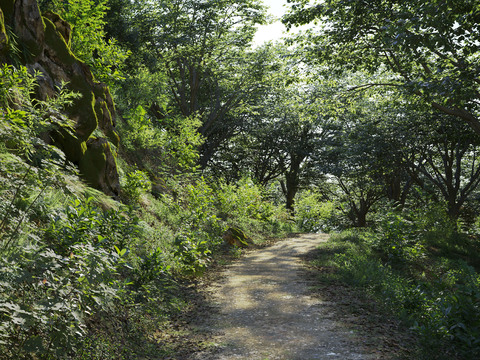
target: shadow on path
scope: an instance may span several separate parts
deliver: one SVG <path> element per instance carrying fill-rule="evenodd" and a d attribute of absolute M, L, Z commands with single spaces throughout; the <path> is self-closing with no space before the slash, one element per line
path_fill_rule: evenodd
<path fill-rule="evenodd" d="M 346 360 L 375 359 L 375 356 L 363 354 L 355 339 L 355 333 L 338 321 L 331 302 L 316 296 L 312 297 L 309 293 L 309 281 L 304 272 L 300 257 L 315 249 L 319 242 L 325 241 L 328 237 L 322 234 L 308 234 L 289 239 L 250 253 L 226 269 L 222 281 L 212 285 L 209 290 L 218 312 L 209 319 L 198 325 L 199 331 L 211 333 L 216 346 L 212 351 L 198 353 L 191 359 L 225 359 L 272 360 L 276 359 L 291 360 L 338 359 Z"/>

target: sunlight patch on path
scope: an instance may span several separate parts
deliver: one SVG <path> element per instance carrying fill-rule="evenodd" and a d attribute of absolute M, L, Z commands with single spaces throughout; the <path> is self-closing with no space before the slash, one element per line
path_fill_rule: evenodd
<path fill-rule="evenodd" d="M 327 236 L 322 234 L 308 234 L 286 240 L 267 248 L 252 252 L 226 269 L 223 281 L 211 289 L 213 298 L 219 310 L 212 323 L 204 325 L 215 334 L 214 342 L 218 344 L 217 352 L 208 354 L 197 354 L 195 359 L 294 360 L 334 359 L 351 360 L 374 359 L 361 353 L 354 343 L 353 333 L 337 322 L 330 303 L 308 295 L 308 283 L 301 275 L 302 267 L 299 256 L 315 249 L 319 242 L 327 240 Z"/>

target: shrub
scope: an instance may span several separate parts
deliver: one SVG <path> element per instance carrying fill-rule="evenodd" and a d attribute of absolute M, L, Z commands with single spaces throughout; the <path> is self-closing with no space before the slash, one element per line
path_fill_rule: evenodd
<path fill-rule="evenodd" d="M 33 354 L 37 357 L 48 359 L 68 358 L 74 355 L 82 345 L 82 340 L 87 334 L 87 321 L 95 314 L 112 312 L 116 302 L 127 294 L 129 282 L 126 275 L 130 271 L 127 259 L 134 260 L 134 256 L 129 254 L 128 247 L 137 242 L 139 235 L 138 219 L 126 208 L 121 211 L 114 210 L 102 211 L 93 206 L 92 198 L 85 201 L 75 200 L 63 210 L 59 208 L 44 232 L 32 229 L 36 234 L 35 241 L 12 248 L 0 258 L 0 339 L 0 353 L 9 358 L 32 358 Z"/>
<path fill-rule="evenodd" d="M 119 131 L 122 138 L 122 144 L 128 155 L 132 159 L 150 172 L 165 176 L 166 178 L 187 175 L 196 170 L 199 155 L 198 150 L 204 140 L 197 130 L 201 124 L 198 119 L 175 116 L 163 119 L 162 122 L 153 121 L 145 109 L 139 105 L 134 109 L 130 109 L 119 124 Z"/>
<path fill-rule="evenodd" d="M 137 170 L 133 170 L 135 171 L 128 172 L 125 177 L 124 183 L 122 189 L 125 194 L 130 202 L 137 202 L 142 194 L 151 190 L 151 183 L 149 179 L 148 174 L 143 171 Z"/>
<path fill-rule="evenodd" d="M 116 275 L 121 262 L 119 255 L 88 243 L 73 245 L 68 256 L 57 254 L 53 250 L 36 245 L 31 245 L 18 249 L 7 257 L 0 260 L 2 282 L 0 286 L 0 353 L 5 354 L 7 358 L 29 358 L 33 355 L 43 358 L 65 358 L 75 353 L 86 333 L 85 320 L 95 312 L 108 309 L 109 305 L 120 293 L 123 286 Z"/>
<path fill-rule="evenodd" d="M 178 235 L 174 242 L 174 255 L 176 259 L 180 264 L 181 271 L 187 274 L 197 274 L 203 272 L 207 267 L 211 259 L 212 250 L 210 250 L 211 244 L 204 240 L 192 238 L 187 235 Z"/>
<path fill-rule="evenodd" d="M 374 233 L 370 233 L 369 238 L 372 247 L 383 255 L 388 262 L 398 262 L 413 261 L 425 256 L 425 251 L 424 246 L 420 240 L 420 230 L 416 222 L 408 219 L 401 212 L 395 211 L 380 214 L 377 228 Z"/>
<path fill-rule="evenodd" d="M 89 198 L 83 202 L 77 199 L 70 204 L 66 206 L 64 212 L 60 212 L 52 216 L 52 220 L 45 231 L 45 236 L 48 246 L 55 250 L 58 254 L 68 254 L 72 246 L 77 244 L 90 243 L 96 246 L 112 251 L 115 246 L 121 250 L 129 248 L 133 243 L 137 241 L 140 235 L 139 220 L 130 208 L 124 207 L 119 210 L 108 210 L 104 211 L 96 207 L 93 203 L 93 198 Z"/>
<path fill-rule="evenodd" d="M 425 295 L 422 311 L 417 313 L 413 328 L 419 333 L 426 348 L 436 347 L 444 350 L 447 355 L 459 354 L 461 358 L 469 359 L 478 358 L 480 354 L 480 276 L 469 266 L 459 261 L 454 267 L 442 274 L 431 284 L 421 286 Z"/>
<path fill-rule="evenodd" d="M 402 318 L 420 335 L 420 340 L 428 358 L 449 359 L 453 358 L 470 359 L 477 358 L 480 354 L 480 277 L 473 268 L 461 261 L 443 260 L 440 265 L 435 266 L 435 272 L 428 277 L 422 276 L 414 278 L 406 275 L 375 256 L 376 250 L 368 248 L 372 245 L 370 234 L 352 236 L 351 232 L 344 235 L 332 237 L 333 241 L 342 243 L 346 241 L 350 244 L 341 254 L 336 255 L 335 259 L 340 274 L 345 281 L 368 290 L 383 306 Z M 387 216 L 390 220 L 395 219 L 393 227 L 387 228 L 394 234 L 405 225 L 396 217 Z M 400 237 L 394 236 L 390 232 L 387 236 L 398 241 Z M 405 253 L 394 253 L 403 259 L 405 258 Z"/>
<path fill-rule="evenodd" d="M 340 215 L 334 202 L 326 201 L 322 199 L 321 195 L 310 191 L 306 191 L 300 195 L 296 201 L 295 214 L 296 223 L 300 231 L 309 232 L 329 232 L 338 228 L 341 227 Z"/>
<path fill-rule="evenodd" d="M 292 231 L 293 226 L 287 223 L 289 216 L 284 207 L 275 205 L 268 199 L 269 195 L 264 188 L 256 184 L 248 178 L 245 178 L 234 184 L 227 184 L 221 183 L 216 185 L 215 190 L 216 201 L 215 205 L 217 209 L 218 216 L 228 223 L 231 226 L 236 226 L 248 231 L 260 233 L 267 231 L 269 236 L 287 231 Z"/>

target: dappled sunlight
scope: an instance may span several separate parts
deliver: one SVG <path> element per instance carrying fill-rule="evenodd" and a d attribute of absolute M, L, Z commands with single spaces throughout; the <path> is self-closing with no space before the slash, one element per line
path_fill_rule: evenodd
<path fill-rule="evenodd" d="M 352 347 L 352 333 L 342 327 L 336 320 L 330 304 L 322 299 L 308 295 L 308 281 L 302 276 L 299 256 L 315 249 L 316 245 L 328 237 L 324 235 L 308 234 L 280 242 L 275 245 L 249 254 L 226 270 L 223 284 L 216 290 L 215 299 L 220 311 L 215 326 L 221 334 L 216 340 L 219 345 L 219 354 L 215 354 L 214 359 L 336 359 L 371 359 Z"/>

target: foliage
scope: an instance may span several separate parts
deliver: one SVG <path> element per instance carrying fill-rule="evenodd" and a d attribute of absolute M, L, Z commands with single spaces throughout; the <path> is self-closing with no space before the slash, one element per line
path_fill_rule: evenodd
<path fill-rule="evenodd" d="M 363 84 L 365 88 L 380 86 L 405 88 L 409 93 L 422 97 L 435 108 L 446 114 L 453 115 L 461 122 L 468 124 L 478 133 L 480 129 L 477 98 L 479 70 L 478 65 L 478 22 L 476 18 L 477 1 L 435 1 L 427 3 L 419 2 L 413 4 L 408 2 L 393 0 L 366 3 L 353 0 L 335 0 L 322 2 L 312 6 L 308 0 L 290 1 L 294 4 L 284 21 L 288 26 L 309 23 L 321 19 L 318 33 L 306 37 L 304 44 L 311 49 L 310 56 L 321 62 L 331 64 L 337 69 L 364 69 L 373 74 L 379 69 L 386 68 L 396 74 L 389 82 L 378 81 L 374 78 Z"/>
<path fill-rule="evenodd" d="M 138 201 L 142 193 L 146 192 L 151 190 L 151 183 L 146 173 L 140 170 L 136 170 L 127 173 L 125 177 L 125 181 L 122 189 L 126 195 L 129 200 L 134 203 Z"/>
<path fill-rule="evenodd" d="M 174 116 L 170 118 L 166 118 L 160 123 L 150 116 L 141 105 L 127 113 L 120 125 L 119 132 L 122 138 L 122 144 L 128 156 L 136 163 L 152 173 L 168 176 L 190 173 L 195 170 L 198 159 L 198 147 L 202 144 L 203 140 L 197 130 L 200 123 L 196 118 L 184 118 L 180 116 Z"/>
<path fill-rule="evenodd" d="M 187 236 L 183 236 L 179 235 L 173 244 L 174 248 L 174 255 L 181 265 L 181 270 L 187 274 L 197 274 L 203 272 L 207 267 L 211 259 L 212 251 L 209 249 L 213 246 L 206 241 L 196 238 L 191 238 Z"/>
<path fill-rule="evenodd" d="M 29 216 L 33 216 L 36 212 L 42 214 L 45 209 L 45 200 L 55 192 L 57 188 L 65 192 L 73 191 L 70 187 L 71 181 L 75 181 L 75 170 L 66 160 L 65 155 L 58 149 L 46 143 L 40 136 L 45 136 L 46 132 L 62 128 L 69 132 L 69 121 L 58 112 L 65 106 L 68 106 L 76 95 L 59 87 L 57 97 L 43 101 L 37 100 L 32 97 L 35 86 L 35 78 L 23 67 L 17 69 L 7 65 L 2 65 L 0 72 L 0 81 L 3 85 L 0 91 L 0 159 L 0 184 L 2 191 L 1 195 L 3 200 L 0 209 L 0 235 L 3 250 L 17 244 L 21 237 L 34 236 L 29 234 Z"/>
<path fill-rule="evenodd" d="M 215 187 L 216 201 L 216 207 L 218 212 L 218 216 L 224 220 L 230 226 L 235 226 L 240 227 L 246 230 L 263 233 L 267 235 L 271 233 L 281 233 L 289 230 L 285 222 L 289 217 L 283 206 L 273 204 L 269 199 L 269 191 L 262 186 L 247 178 L 243 178 L 234 184 L 219 184 Z"/>
<path fill-rule="evenodd" d="M 136 241 L 139 234 L 138 223 L 138 219 L 133 212 L 127 209 L 102 211 L 94 207 L 91 198 L 82 203 L 80 200 L 75 200 L 72 204 L 68 205 L 61 213 L 53 217 L 48 227 L 45 231 L 46 240 L 49 247 L 55 250 L 56 252 L 65 256 L 69 254 L 71 246 L 84 243 L 86 238 L 97 246 L 112 250 L 116 247 L 124 255 L 126 250 Z"/>
<path fill-rule="evenodd" d="M 82 339 L 87 333 L 86 320 L 95 313 L 109 310 L 113 301 L 125 291 L 126 281 L 118 277 L 125 264 L 124 257 L 127 251 L 123 246 L 127 245 L 136 234 L 135 222 L 114 214 L 104 214 L 93 209 L 88 201 L 84 204 L 78 200 L 67 209 L 65 219 L 53 219 L 41 240 L 24 247 L 18 247 L 2 257 L 2 268 L 1 305 L 2 353 L 18 358 L 26 358 L 33 354 L 40 355 L 45 358 L 64 358 L 80 349 Z"/>
<path fill-rule="evenodd" d="M 336 203 L 331 201 L 325 201 L 322 195 L 311 191 L 306 191 L 301 193 L 296 201 L 295 214 L 295 220 L 300 231 L 312 233 L 321 232 L 319 231 L 328 233 L 342 226 L 339 211 L 336 207 Z"/>
<path fill-rule="evenodd" d="M 146 71 L 152 75 L 153 81 L 147 88 L 152 89 L 159 83 L 169 91 L 168 109 L 173 110 L 175 116 L 186 118 L 197 118 L 202 122 L 198 130 L 206 140 L 201 149 L 201 163 L 204 168 L 217 147 L 222 144 L 244 125 L 249 110 L 253 105 L 251 100 L 262 88 L 262 81 L 270 63 L 264 60 L 262 51 L 254 52 L 248 50 L 255 31 L 255 25 L 264 22 L 264 10 L 259 1 L 255 0 L 205 2 L 172 0 L 156 2 L 142 0 L 129 4 L 123 3 L 118 5 L 123 13 L 114 16 L 118 22 L 125 24 L 121 30 L 128 29 L 122 41 L 134 52 L 135 57 L 132 61 L 131 78 L 137 78 L 135 74 L 137 70 Z M 160 121 L 164 116 L 162 107 L 166 104 L 160 93 L 153 99 L 149 96 L 142 105 L 161 111 L 152 111 Z M 160 90 L 148 90 L 140 83 L 133 81 L 149 95 Z M 126 81 L 125 86 L 132 82 Z"/>
<path fill-rule="evenodd" d="M 275 182 L 280 182 L 287 208 L 292 211 L 294 207 L 295 196 L 302 186 L 307 186 L 322 176 L 314 170 L 324 148 L 334 137 L 336 125 L 329 99 L 325 100 L 331 85 L 318 79 L 312 85 L 302 66 L 301 55 L 294 53 L 282 44 L 268 44 L 261 47 L 263 59 L 272 65 L 262 85 L 263 91 L 255 97 L 255 109 L 248 114 L 246 126 L 242 128 L 227 142 L 218 148 L 211 160 L 210 170 L 217 176 L 233 182 L 247 176 L 263 186 L 268 186 Z"/>
<path fill-rule="evenodd" d="M 41 76 L 37 71 L 32 75 L 29 73 L 27 68 L 22 66 L 18 68 L 5 64 L 0 64 L 0 101 L 2 120 L 2 125 L 11 131 L 12 139 L 4 144 L 11 150 L 16 149 L 22 155 L 26 155 L 36 150 L 34 144 L 26 141 L 22 142 L 23 138 L 34 137 L 38 138 L 41 133 L 53 130 L 56 127 L 62 127 L 68 131 L 71 122 L 59 113 L 62 109 L 72 104 L 73 100 L 79 97 L 80 95 L 67 90 L 64 82 L 57 89 L 56 96 L 45 101 L 36 99 L 33 95 L 36 85 L 36 77 Z M 40 147 L 39 151 L 45 150 L 48 146 L 44 145 Z M 36 142 L 42 141 L 39 138 Z"/>
<path fill-rule="evenodd" d="M 174 231 L 170 245 L 172 249 L 178 272 L 191 275 L 201 273 L 207 268 L 221 248 L 222 236 L 227 228 L 232 226 L 241 227 L 249 236 L 261 238 L 275 234 L 280 235 L 293 229 L 286 222 L 288 217 L 283 208 L 272 205 L 266 198 L 267 194 L 261 186 L 255 185 L 250 179 L 245 179 L 236 184 L 229 185 L 219 182 L 214 182 L 207 178 L 202 177 L 192 179 L 185 182 L 176 182 L 174 198 L 166 194 L 162 196 L 160 201 L 164 205 L 157 212 Z"/>
<path fill-rule="evenodd" d="M 218 208 L 222 212 L 222 216 L 229 218 L 248 218 L 268 221 L 274 214 L 274 210 L 273 205 L 263 200 L 265 199 L 265 194 L 261 187 L 253 183 L 250 179 L 245 178 L 234 184 L 221 184 L 216 196 L 219 202 Z"/>
<path fill-rule="evenodd" d="M 374 233 L 370 231 L 359 233 L 346 232 L 332 236 L 330 246 L 336 249 L 335 266 L 341 279 L 349 283 L 363 288 L 388 310 L 402 318 L 419 336 L 427 358 L 476 358 L 480 352 L 480 345 L 478 339 L 480 329 L 478 304 L 480 291 L 480 277 L 474 269 L 461 260 L 452 260 L 445 258 L 438 258 L 425 247 L 416 245 L 424 243 L 422 232 L 418 232 L 420 225 L 406 220 L 399 214 L 390 213 L 385 216 L 380 227 Z"/>
<path fill-rule="evenodd" d="M 169 113 L 167 109 L 170 101 L 166 74 L 162 71 L 158 71 L 150 70 L 145 64 L 140 64 L 135 69 L 135 71 L 127 76 L 122 80 L 118 82 L 118 86 L 114 88 L 114 95 L 120 113 L 125 113 L 126 117 L 132 116 L 132 109 L 136 109 L 140 106 L 145 109 L 155 109 L 157 115 Z"/>
<path fill-rule="evenodd" d="M 411 144 L 411 148 L 416 150 L 416 155 L 407 160 L 409 166 L 419 173 L 418 177 L 431 186 L 447 204 L 448 213 L 454 222 L 461 216 L 461 209 L 467 206 L 475 206 L 475 201 L 471 200 L 477 196 L 477 190 L 480 179 L 480 170 L 477 160 L 477 155 L 480 138 L 467 125 L 456 122 L 450 117 L 439 114 L 430 115 L 426 114 L 426 118 L 417 122 L 418 134 L 415 144 Z"/>
<path fill-rule="evenodd" d="M 387 263 L 393 264 L 397 262 L 409 261 L 411 262 L 417 260 L 425 255 L 424 244 L 419 239 L 420 229 L 416 222 L 417 219 L 407 219 L 404 214 L 395 211 L 391 211 L 378 215 L 378 224 L 376 228 L 377 232 L 368 236 L 369 241 L 372 248 L 381 253 Z"/>
<path fill-rule="evenodd" d="M 123 79 L 122 65 L 130 53 L 124 50 L 120 47 L 115 39 L 111 38 L 107 40 L 104 29 L 105 25 L 104 17 L 108 9 L 108 0 L 70 0 L 66 1 L 56 0 L 52 1 L 47 1 L 43 8 L 48 8 L 60 14 L 72 27 L 71 45 L 69 44 L 74 54 L 89 65 L 95 77 L 100 81 L 104 82 L 109 85 L 113 85 L 115 81 Z"/>
<path fill-rule="evenodd" d="M 40 358 L 72 358 L 83 346 L 83 340 L 90 335 L 89 321 L 103 313 L 112 314 L 120 299 L 126 300 L 129 268 L 125 261 L 127 257 L 140 269 L 130 275 L 140 287 L 147 277 L 142 269 L 141 251 L 134 256 L 126 250 L 128 245 L 140 248 L 138 220 L 131 212 L 120 210 L 101 211 L 93 205 L 93 200 L 82 202 L 83 186 L 61 151 L 47 144 L 49 132 L 62 127 L 68 132 L 70 123 L 60 112 L 76 95 L 59 88 L 57 97 L 42 102 L 32 97 L 36 81 L 25 68 L 16 69 L 2 64 L 0 76 L 1 87 L 0 134 L 0 276 L 0 357 L 9 359 Z"/>

